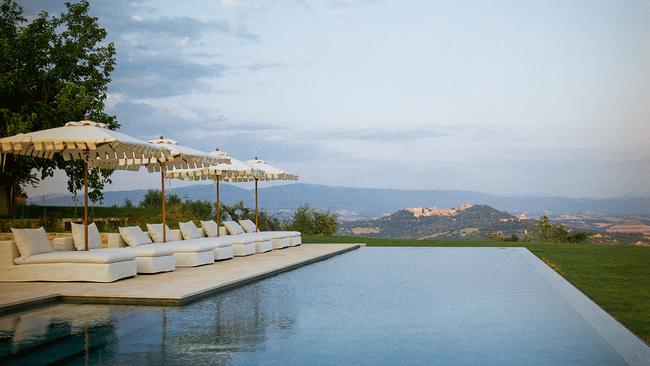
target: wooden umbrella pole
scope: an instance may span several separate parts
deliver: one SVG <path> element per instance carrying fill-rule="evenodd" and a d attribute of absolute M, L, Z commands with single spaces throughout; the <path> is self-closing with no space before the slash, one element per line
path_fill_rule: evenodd
<path fill-rule="evenodd" d="M 88 194 L 88 164 L 86 160 L 83 161 L 84 179 L 84 246 L 86 251 L 88 251 Z"/>
<path fill-rule="evenodd" d="M 162 195 L 161 199 L 162 205 L 162 229 L 163 243 L 166 242 L 166 220 L 165 199 L 165 167 L 161 165 L 161 189 Z"/>
<path fill-rule="evenodd" d="M 259 221 L 258 200 L 258 180 L 259 179 L 255 178 L 255 219 L 256 231 L 260 232 L 259 231 Z"/>
<path fill-rule="evenodd" d="M 216 216 L 217 232 L 217 236 L 220 236 L 219 230 L 220 224 L 220 176 L 217 176 L 216 183 Z"/>

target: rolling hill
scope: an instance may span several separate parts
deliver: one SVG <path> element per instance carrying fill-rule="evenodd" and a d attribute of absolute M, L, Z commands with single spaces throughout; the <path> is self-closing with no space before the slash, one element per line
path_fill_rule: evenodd
<path fill-rule="evenodd" d="M 451 209 L 425 209 L 426 213 L 421 209 L 402 209 L 390 215 L 370 220 L 361 220 L 341 223 L 336 234 L 351 236 L 365 236 L 387 238 L 414 239 L 434 239 L 451 240 L 478 239 L 488 232 L 499 232 L 506 237 L 516 233 L 520 238 L 532 229 L 535 224 L 534 220 L 519 219 L 505 212 L 499 211 L 487 205 L 466 205 Z"/>
<path fill-rule="evenodd" d="M 394 212 L 404 207 L 456 207 L 465 203 L 490 206 L 498 210 L 515 214 L 524 213 L 531 217 L 536 217 L 543 213 L 554 214 L 566 214 L 589 213 L 607 215 L 625 215 L 650 214 L 650 198 L 628 197 L 601 199 L 586 198 L 578 199 L 559 197 L 511 197 L 497 196 L 479 192 L 446 190 L 411 190 L 337 187 L 299 183 L 267 187 L 260 190 L 260 205 L 272 213 L 290 212 L 303 203 L 308 202 L 314 207 L 338 213 L 341 220 L 368 219 Z M 184 198 L 214 200 L 214 187 L 210 184 L 198 184 L 190 186 L 170 189 L 169 193 L 175 193 Z M 254 203 L 253 191 L 228 184 L 222 184 L 222 198 L 225 203 L 233 203 L 243 200 L 250 208 Z M 103 206 L 122 205 L 127 198 L 137 204 L 143 197 L 145 190 L 133 190 L 129 191 L 106 191 Z M 74 200 L 70 194 L 42 199 L 32 198 L 29 203 L 51 205 L 81 205 L 81 199 Z"/>

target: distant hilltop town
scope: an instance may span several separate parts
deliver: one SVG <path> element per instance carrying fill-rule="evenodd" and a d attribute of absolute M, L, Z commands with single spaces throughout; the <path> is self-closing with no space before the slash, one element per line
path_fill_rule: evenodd
<path fill-rule="evenodd" d="M 461 206 L 454 208 L 447 208 L 425 207 L 405 208 L 404 211 L 410 212 L 413 216 L 417 218 L 422 217 L 441 217 L 456 216 L 457 214 L 474 206 L 475 205 L 469 204 L 462 204 Z M 527 219 L 525 214 L 521 213 L 517 217 L 505 218 L 500 219 L 501 222 L 516 221 L 514 220 L 522 221 Z"/>
<path fill-rule="evenodd" d="M 415 217 L 422 217 L 445 216 L 454 216 L 463 211 L 467 209 L 472 207 L 474 205 L 468 204 L 464 204 L 456 208 L 443 208 L 429 207 L 405 208 L 404 210 L 409 212 Z"/>

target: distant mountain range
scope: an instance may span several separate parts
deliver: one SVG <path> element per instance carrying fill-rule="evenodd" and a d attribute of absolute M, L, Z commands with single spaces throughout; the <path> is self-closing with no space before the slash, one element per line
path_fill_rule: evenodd
<path fill-rule="evenodd" d="M 465 205 L 455 209 L 403 209 L 392 214 L 375 219 L 344 222 L 339 225 L 337 234 L 342 235 L 386 238 L 460 240 L 467 239 L 480 239 L 484 234 L 498 232 L 502 235 L 508 237 L 514 233 L 521 238 L 532 230 L 537 221 L 519 218 L 486 205 Z"/>
<path fill-rule="evenodd" d="M 389 214 L 405 207 L 456 207 L 466 203 L 478 205 L 488 205 L 498 210 L 515 214 L 524 213 L 530 217 L 534 217 L 544 214 L 567 214 L 590 213 L 600 215 L 627 215 L 650 214 L 650 198 L 628 197 L 601 199 L 586 198 L 578 199 L 559 197 L 505 197 L 470 191 L 438 190 L 411 190 L 337 187 L 300 183 L 274 186 L 260 189 L 260 205 L 271 213 L 288 213 L 306 201 L 316 208 L 338 213 L 341 220 L 367 219 Z M 167 190 L 184 198 L 207 200 L 213 201 L 215 197 L 214 186 L 210 184 L 198 184 Z M 223 183 L 221 191 L 221 196 L 224 203 L 232 204 L 242 200 L 249 207 L 254 205 L 254 191 Z M 130 191 L 108 191 L 104 193 L 104 206 L 121 205 L 128 199 L 137 204 L 142 198 L 146 190 L 132 190 Z M 32 198 L 29 203 L 48 205 L 82 205 L 81 196 L 75 201 L 70 194 L 54 194 L 44 199 Z"/>

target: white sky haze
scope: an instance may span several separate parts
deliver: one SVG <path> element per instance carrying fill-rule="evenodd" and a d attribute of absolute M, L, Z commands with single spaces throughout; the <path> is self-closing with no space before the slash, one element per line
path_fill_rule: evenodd
<path fill-rule="evenodd" d="M 211 150 L 217 146 L 240 160 L 257 156 L 300 175 L 302 182 L 344 186 L 474 190 L 503 195 L 557 195 L 575 197 L 650 196 L 650 1 L 635 1 L 273 1 L 215 0 L 211 1 L 92 1 L 91 13 L 98 17 L 117 49 L 117 64 L 107 103 L 108 112 L 116 114 L 124 132 L 143 139 L 164 135 L 199 149 Z M 156 186 L 159 177 L 144 173 L 116 173 L 111 190 Z M 63 2 L 23 1 L 27 16 L 45 8 L 59 13 Z M 64 191 L 61 176 L 42 183 L 33 193 Z"/>

